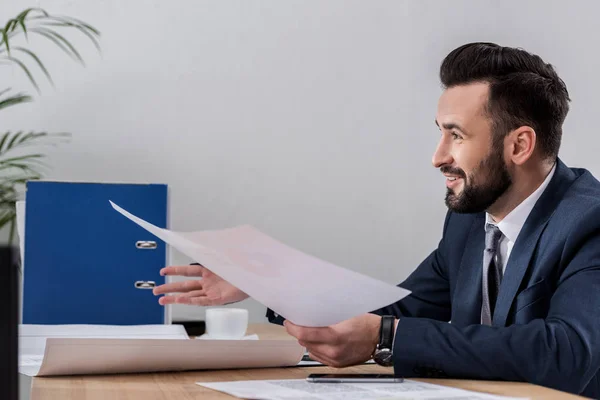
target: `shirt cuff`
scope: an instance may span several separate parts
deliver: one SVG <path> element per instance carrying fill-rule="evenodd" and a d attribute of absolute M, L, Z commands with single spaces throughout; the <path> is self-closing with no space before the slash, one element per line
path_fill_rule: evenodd
<path fill-rule="evenodd" d="M 399 318 L 396 318 L 395 321 L 394 332 L 392 346 L 392 353 L 394 348 L 396 336 L 397 327 L 398 329 Z"/>

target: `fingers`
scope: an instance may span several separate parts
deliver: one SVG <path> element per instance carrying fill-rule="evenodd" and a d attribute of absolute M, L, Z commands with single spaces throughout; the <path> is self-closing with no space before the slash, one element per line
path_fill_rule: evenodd
<path fill-rule="evenodd" d="M 206 305 L 216 305 L 214 301 L 209 300 L 206 294 L 203 290 L 191 291 L 193 292 L 164 296 L 159 299 L 159 304 L 163 305 L 174 304 Z"/>
<path fill-rule="evenodd" d="M 309 352 L 310 357 L 326 365 L 334 367 L 341 367 L 348 364 L 344 359 L 345 353 L 347 350 L 341 343 L 332 327 L 304 327 L 296 325 L 287 320 L 285 320 L 284 325 L 288 333 L 296 338 L 301 346 L 305 347 Z"/>
<path fill-rule="evenodd" d="M 160 276 L 170 275 L 187 276 L 202 277 L 205 272 L 207 271 L 205 267 L 198 265 L 189 265 L 185 266 L 170 266 L 160 269 Z"/>
<path fill-rule="evenodd" d="M 180 295 L 177 300 L 177 304 L 183 304 L 199 306 L 214 306 L 223 305 L 223 302 L 219 302 L 213 299 L 211 299 L 205 295 L 199 296 L 193 296 L 195 297 Z"/>
<path fill-rule="evenodd" d="M 309 353 L 308 353 L 310 358 L 323 364 L 329 366 L 334 366 L 335 362 L 327 357 L 320 355 L 320 354 L 309 351 Z"/>
<path fill-rule="evenodd" d="M 334 343 L 336 339 L 330 327 L 321 327 L 317 328 L 309 327 L 303 327 L 293 324 L 287 320 L 283 323 L 288 333 L 293 336 L 300 341 L 306 343 Z"/>
<path fill-rule="evenodd" d="M 158 302 L 161 305 L 176 304 L 177 302 L 177 295 L 172 295 L 174 296 L 166 296 L 159 298 Z"/>
<path fill-rule="evenodd" d="M 345 356 L 348 349 L 345 349 L 339 346 L 322 345 L 308 346 L 307 348 L 310 358 L 332 367 L 339 368 L 358 364 L 361 362 L 354 362 L 346 357 Z"/>
<path fill-rule="evenodd" d="M 159 298 L 159 304 L 163 305 L 174 304 L 183 304 L 199 306 L 212 306 L 223 305 L 224 303 L 220 301 L 215 299 L 209 298 L 204 290 L 195 290 L 187 293 L 182 293 L 173 295 L 169 295 Z"/>
<path fill-rule="evenodd" d="M 197 290 L 203 290 L 203 285 L 202 281 L 196 280 L 187 280 L 189 281 L 174 282 L 161 285 L 158 286 L 153 289 L 153 294 L 158 295 L 168 293 L 184 293 Z"/>
<path fill-rule="evenodd" d="M 184 298 L 191 298 L 189 299 L 196 297 L 206 297 L 206 292 L 202 289 L 198 289 L 200 290 L 193 290 L 189 292 L 180 294 L 179 297 Z"/>

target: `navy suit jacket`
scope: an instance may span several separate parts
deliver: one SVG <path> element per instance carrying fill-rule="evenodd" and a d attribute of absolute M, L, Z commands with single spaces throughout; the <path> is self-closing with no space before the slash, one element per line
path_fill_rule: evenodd
<path fill-rule="evenodd" d="M 413 291 L 407 298 L 373 313 L 393 315 L 399 318 L 394 344 L 394 370 L 396 375 L 407 377 L 438 377 L 524 381 L 596 398 L 600 395 L 600 184 L 587 170 L 568 168 L 559 159 L 554 175 L 526 221 L 512 249 L 498 295 L 492 326 L 480 325 L 485 214 L 447 214 L 440 244 L 400 286 Z M 272 322 L 281 322 L 270 310 L 267 315 Z"/>

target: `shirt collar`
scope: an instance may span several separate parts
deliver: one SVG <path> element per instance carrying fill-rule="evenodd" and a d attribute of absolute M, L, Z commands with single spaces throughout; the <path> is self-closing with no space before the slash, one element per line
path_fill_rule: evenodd
<path fill-rule="evenodd" d="M 486 213 L 486 220 L 485 229 L 487 230 L 488 224 L 496 225 L 507 239 L 511 242 L 515 243 L 517 238 L 529 215 L 533 209 L 536 203 L 548 185 L 555 172 L 556 163 L 541 185 L 527 198 L 515 208 L 500 222 L 496 224 L 488 213 Z"/>

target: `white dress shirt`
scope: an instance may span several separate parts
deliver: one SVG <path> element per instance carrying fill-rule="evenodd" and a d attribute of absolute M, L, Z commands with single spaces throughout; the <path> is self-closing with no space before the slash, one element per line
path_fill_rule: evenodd
<path fill-rule="evenodd" d="M 490 215 L 486 212 L 486 220 L 484 225 L 484 229 L 489 229 L 488 224 L 496 225 L 503 234 L 499 242 L 498 251 L 494 260 L 496 264 L 500 263 L 503 272 L 505 271 L 510 254 L 522 228 L 536 203 L 548 185 L 556 169 L 556 163 L 541 185 L 527 198 L 514 209 L 499 223 L 495 223 Z"/>
<path fill-rule="evenodd" d="M 501 222 L 496 224 L 487 212 L 484 229 L 489 229 L 486 225 L 491 224 L 496 225 L 503 234 L 499 242 L 499 250 L 495 257 L 496 266 L 499 261 L 502 266 L 502 271 L 505 271 L 509 256 L 521 230 L 535 205 L 548 185 L 555 172 L 556 163 L 550 172 L 543 182 L 534 192 L 507 215 Z M 399 318 L 396 319 L 395 330 L 397 329 Z M 395 333 L 393 343 L 395 343 Z"/>

